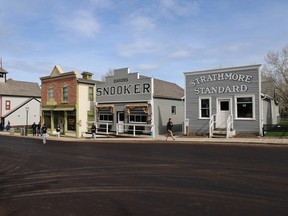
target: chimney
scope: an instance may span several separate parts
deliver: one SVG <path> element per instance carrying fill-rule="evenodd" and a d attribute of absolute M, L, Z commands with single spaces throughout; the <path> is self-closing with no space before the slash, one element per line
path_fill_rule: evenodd
<path fill-rule="evenodd" d="M 85 71 L 81 73 L 83 79 L 88 80 L 92 80 L 93 73 Z"/>

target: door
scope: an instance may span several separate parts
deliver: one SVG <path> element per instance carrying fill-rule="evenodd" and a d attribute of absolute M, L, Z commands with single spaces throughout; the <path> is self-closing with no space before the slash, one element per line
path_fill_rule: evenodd
<path fill-rule="evenodd" d="M 230 99 L 220 99 L 218 100 L 217 109 L 216 124 L 216 128 L 218 128 L 222 129 L 227 127 L 227 120 L 231 112 L 230 111 Z"/>
<path fill-rule="evenodd" d="M 117 115 L 117 122 L 119 126 L 118 127 L 118 132 L 120 133 L 124 133 L 124 124 L 123 126 L 124 122 L 124 112 L 122 111 L 120 112 L 118 112 Z"/>

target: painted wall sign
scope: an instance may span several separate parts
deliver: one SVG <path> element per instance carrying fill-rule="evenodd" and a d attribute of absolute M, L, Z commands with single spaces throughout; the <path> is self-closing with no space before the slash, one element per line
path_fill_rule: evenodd
<path fill-rule="evenodd" d="M 104 96 L 123 95 L 142 94 L 150 94 L 151 90 L 151 86 L 150 83 L 144 83 L 142 84 L 131 84 L 114 86 L 102 87 L 98 87 L 96 90 L 96 95 L 99 96 Z"/>
<path fill-rule="evenodd" d="M 120 78 L 118 79 L 114 79 L 113 82 L 115 83 L 124 82 L 128 82 L 128 78 Z"/>
<path fill-rule="evenodd" d="M 248 86 L 246 84 L 250 84 L 253 77 L 252 75 L 247 75 L 238 73 L 234 73 L 230 72 L 232 73 L 219 73 L 200 76 L 190 81 L 189 84 L 190 87 L 195 87 L 194 91 L 196 95 L 201 94 L 215 94 L 230 93 L 234 93 L 245 92 L 248 90 Z M 245 84 L 238 85 L 217 86 L 201 87 L 197 87 L 198 85 L 211 82 L 216 82 L 219 81 L 233 81 L 243 83 Z"/>

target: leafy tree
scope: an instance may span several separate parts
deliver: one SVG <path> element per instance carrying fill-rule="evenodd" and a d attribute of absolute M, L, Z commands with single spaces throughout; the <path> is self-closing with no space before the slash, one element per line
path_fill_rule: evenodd
<path fill-rule="evenodd" d="M 288 45 L 287 45 L 280 51 L 269 51 L 265 57 L 266 64 L 263 67 L 263 75 L 266 81 L 268 81 L 271 83 L 270 87 L 275 86 L 276 88 L 277 93 L 277 97 L 279 97 L 279 101 L 280 113 L 281 117 L 287 117 L 288 115 Z"/>

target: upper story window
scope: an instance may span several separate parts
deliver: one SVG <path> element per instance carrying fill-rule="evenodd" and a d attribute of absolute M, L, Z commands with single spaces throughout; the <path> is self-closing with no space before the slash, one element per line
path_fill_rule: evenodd
<path fill-rule="evenodd" d="M 94 99 L 94 88 L 93 87 L 89 87 L 88 92 L 88 99 L 89 101 L 93 101 Z"/>
<path fill-rule="evenodd" d="M 171 106 L 171 113 L 172 115 L 176 115 L 176 106 Z"/>
<path fill-rule="evenodd" d="M 63 95 L 62 100 L 63 102 L 67 102 L 68 100 L 68 86 L 63 86 L 62 95 Z"/>
<path fill-rule="evenodd" d="M 50 100 L 54 99 L 54 92 L 53 87 L 49 87 L 48 90 L 48 100 Z"/>
<path fill-rule="evenodd" d="M 11 108 L 11 101 L 10 100 L 6 100 L 5 105 L 6 110 L 10 110 Z"/>

